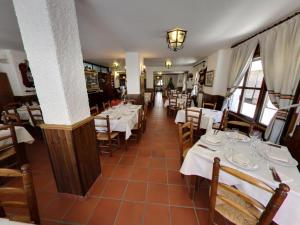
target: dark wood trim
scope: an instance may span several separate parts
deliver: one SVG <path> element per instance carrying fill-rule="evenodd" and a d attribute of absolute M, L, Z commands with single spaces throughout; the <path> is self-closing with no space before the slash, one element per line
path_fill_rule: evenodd
<path fill-rule="evenodd" d="M 132 99 L 136 101 L 136 104 L 143 105 L 144 103 L 144 95 L 142 94 L 127 94 L 127 99 Z"/>
<path fill-rule="evenodd" d="M 57 188 L 59 192 L 81 195 L 85 195 L 100 173 L 101 172 L 99 158 L 96 148 L 96 138 L 95 127 L 93 117 L 89 117 L 73 125 L 65 125 L 45 124 L 41 126 L 43 130 L 44 135 L 47 146 L 52 168 L 56 182 Z"/>
<path fill-rule="evenodd" d="M 293 14 L 293 15 L 286 18 L 276 23 L 271 26 L 270 26 L 255 34 L 237 43 L 231 46 L 233 47 L 230 48 L 233 48 L 251 39 L 256 36 L 269 30 L 287 21 L 300 14 L 300 11 L 297 12 Z"/>

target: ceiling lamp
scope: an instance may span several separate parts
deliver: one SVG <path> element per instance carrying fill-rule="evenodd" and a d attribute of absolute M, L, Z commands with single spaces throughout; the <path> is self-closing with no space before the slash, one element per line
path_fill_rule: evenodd
<path fill-rule="evenodd" d="M 172 62 L 170 60 L 166 60 L 165 63 L 165 67 L 168 69 L 170 69 L 171 65 L 172 67 Z"/>
<path fill-rule="evenodd" d="M 171 50 L 175 51 L 179 50 L 183 48 L 183 44 L 185 40 L 187 31 L 179 28 L 175 28 L 175 29 L 168 31 L 167 30 L 167 35 L 166 39 L 167 39 L 168 46 Z"/>
<path fill-rule="evenodd" d="M 119 64 L 116 60 L 114 63 L 113 61 L 113 67 L 114 69 L 118 69 L 120 65 Z"/>

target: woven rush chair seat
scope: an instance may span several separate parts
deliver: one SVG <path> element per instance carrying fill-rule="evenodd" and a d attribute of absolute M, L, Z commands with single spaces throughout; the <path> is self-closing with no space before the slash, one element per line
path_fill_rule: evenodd
<path fill-rule="evenodd" d="M 226 204 L 218 199 L 216 205 L 215 210 L 225 217 L 225 218 L 234 223 L 240 225 L 254 225 L 258 222 L 256 220 L 244 213 L 227 204 Z M 218 192 L 223 195 L 227 197 L 226 198 L 248 210 L 259 218 L 261 215 L 261 211 L 255 207 L 245 201 L 238 195 L 228 191 L 220 186 Z"/>
<path fill-rule="evenodd" d="M 104 141 L 109 140 L 109 137 L 107 133 L 103 133 L 99 132 L 97 134 L 97 139 L 102 141 L 102 140 Z M 111 139 L 116 138 L 119 134 L 118 132 L 111 132 Z"/>

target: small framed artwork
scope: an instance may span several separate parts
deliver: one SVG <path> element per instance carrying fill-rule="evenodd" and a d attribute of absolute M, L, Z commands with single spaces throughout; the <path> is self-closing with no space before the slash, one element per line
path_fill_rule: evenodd
<path fill-rule="evenodd" d="M 214 77 L 214 70 L 210 71 L 208 71 L 206 72 L 204 85 L 210 87 L 214 86 L 213 85 Z"/>

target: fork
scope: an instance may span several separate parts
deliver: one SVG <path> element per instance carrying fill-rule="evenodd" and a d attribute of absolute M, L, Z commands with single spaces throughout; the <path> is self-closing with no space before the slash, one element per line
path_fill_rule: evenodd
<path fill-rule="evenodd" d="M 270 166 L 269 169 L 271 170 L 272 174 L 274 180 L 281 183 L 282 181 L 275 168 L 276 167 Z"/>

